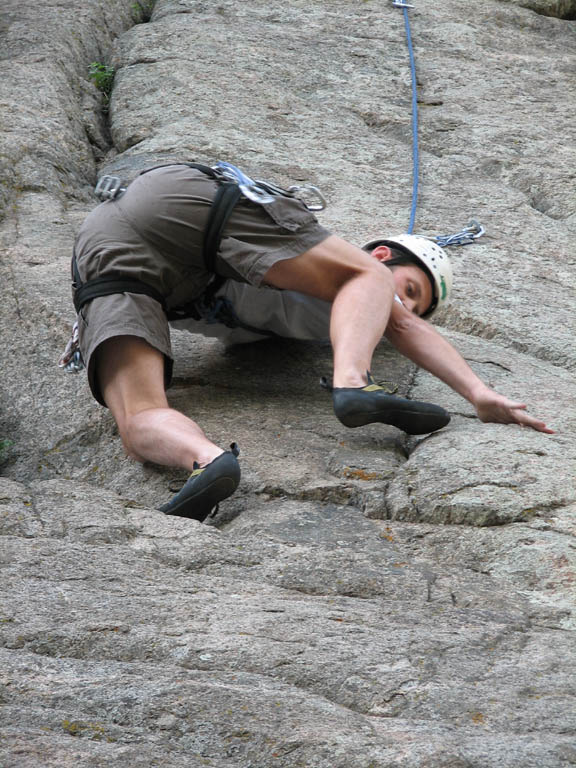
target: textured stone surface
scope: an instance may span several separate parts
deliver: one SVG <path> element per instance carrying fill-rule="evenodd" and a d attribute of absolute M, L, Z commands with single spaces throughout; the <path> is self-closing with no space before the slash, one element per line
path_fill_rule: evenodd
<path fill-rule="evenodd" d="M 508 426 L 480 424 L 466 402 L 382 344 L 373 372 L 413 396 L 441 403 L 454 414 L 449 428 L 422 440 L 379 425 L 349 431 L 337 423 L 317 379 L 331 370 L 328 347 L 275 341 L 225 351 L 218 343 L 175 332 L 176 369 L 171 402 L 197 419 L 217 442 L 240 442 L 244 482 L 210 526 L 163 516 L 153 509 L 184 480 L 181 472 L 127 462 L 109 415 L 92 403 L 84 379 L 61 374 L 55 365 L 72 321 L 68 276 L 74 230 L 96 202 L 89 192 L 98 173 L 116 171 L 129 179 L 141 168 L 165 159 L 229 160 L 282 184 L 312 181 L 330 198 L 322 222 L 358 244 L 380 232 L 398 233 L 407 227 L 411 184 L 409 74 L 402 14 L 389 3 L 305 2 L 158 0 L 148 24 L 150 4 L 141 0 L 48 0 L 43 4 L 5 0 L 0 11 L 0 281 L 2 288 L 0 542 L 0 765 L 4 768 L 107 766 L 247 768 L 561 768 L 576 764 L 574 613 L 576 551 L 573 237 L 575 233 L 573 121 L 576 9 L 568 0 L 423 4 L 410 13 L 418 67 L 422 177 L 416 231 L 426 234 L 455 231 L 475 215 L 488 233 L 474 246 L 453 250 L 457 296 L 438 321 L 478 374 L 499 391 L 524 402 L 558 430 L 551 437 Z M 86 74 L 92 60 L 113 64 L 117 71 L 109 112 Z"/>

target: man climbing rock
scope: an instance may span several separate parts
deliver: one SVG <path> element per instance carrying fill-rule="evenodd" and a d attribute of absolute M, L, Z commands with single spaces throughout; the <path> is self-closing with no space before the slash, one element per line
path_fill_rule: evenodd
<path fill-rule="evenodd" d="M 186 468 L 192 473 L 182 490 L 161 508 L 164 512 L 202 520 L 237 488 L 240 478 L 236 444 L 226 451 L 212 442 L 194 421 L 169 406 L 165 392 L 172 370 L 169 323 L 197 332 L 232 334 L 227 326 L 239 325 L 239 332 L 257 338 L 260 331 L 299 338 L 330 338 L 333 350 L 332 402 L 337 419 L 350 428 L 380 421 L 414 435 L 438 431 L 450 421 L 450 415 L 439 406 L 392 396 L 374 382 L 370 374 L 373 351 L 383 335 L 404 355 L 445 382 L 474 406 L 478 416 L 484 422 L 513 423 L 550 433 L 545 424 L 527 413 L 524 406 L 492 391 L 473 372 L 461 356 L 425 319 L 447 300 L 451 285 L 451 269 L 444 250 L 424 238 L 406 235 L 373 241 L 360 249 L 325 230 L 302 201 L 275 188 L 265 201 L 247 187 L 207 167 L 178 163 L 146 171 L 91 212 L 82 225 L 76 241 L 73 262 L 74 301 L 78 314 L 78 340 L 93 396 L 113 413 L 127 454 L 136 460 Z"/>

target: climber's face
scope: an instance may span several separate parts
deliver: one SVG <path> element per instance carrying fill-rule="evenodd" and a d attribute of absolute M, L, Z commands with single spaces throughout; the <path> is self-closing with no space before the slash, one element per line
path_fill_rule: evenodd
<path fill-rule="evenodd" d="M 432 285 L 426 273 L 415 264 L 391 265 L 395 286 L 395 291 L 406 309 L 420 316 L 428 310 L 433 299 Z M 372 250 L 371 255 L 379 261 L 384 264 L 394 256 L 388 246 L 382 245 Z"/>

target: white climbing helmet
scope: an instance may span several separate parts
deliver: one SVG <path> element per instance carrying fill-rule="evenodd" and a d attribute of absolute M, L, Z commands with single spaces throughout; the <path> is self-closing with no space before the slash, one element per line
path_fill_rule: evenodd
<path fill-rule="evenodd" d="M 413 256 L 424 266 L 424 270 L 432 280 L 434 297 L 431 306 L 423 315 L 429 317 L 438 309 L 447 303 L 451 294 L 453 279 L 452 269 L 446 252 L 438 245 L 426 237 L 408 234 L 403 234 L 392 237 L 380 237 L 372 240 L 362 246 L 363 250 L 370 252 L 380 245 L 384 245 L 404 251 Z"/>

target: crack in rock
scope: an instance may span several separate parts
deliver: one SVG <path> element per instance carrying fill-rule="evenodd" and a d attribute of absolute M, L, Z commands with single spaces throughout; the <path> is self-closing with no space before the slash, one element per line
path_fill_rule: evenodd
<path fill-rule="evenodd" d="M 557 18 L 561 20 L 576 20 L 576 0 L 512 0 L 518 5 L 533 11 L 538 14 L 544 16 Z"/>

